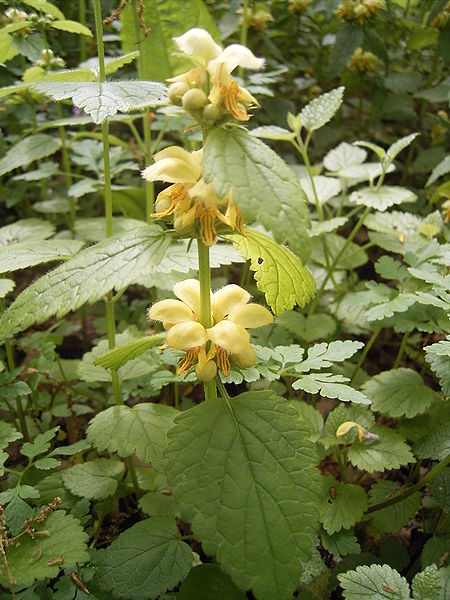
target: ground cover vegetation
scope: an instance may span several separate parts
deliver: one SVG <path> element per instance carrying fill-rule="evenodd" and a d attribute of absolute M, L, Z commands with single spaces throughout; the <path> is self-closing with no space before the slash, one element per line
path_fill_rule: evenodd
<path fill-rule="evenodd" d="M 450 3 L 443 0 L 295 0 L 204 2 L 197 0 L 60 1 L 24 0 L 0 3 L 0 412 L 0 599 L 257 600 L 393 599 L 442 600 L 449 597 L 450 491 L 448 397 L 450 393 L 449 248 L 450 191 L 449 120 Z"/>

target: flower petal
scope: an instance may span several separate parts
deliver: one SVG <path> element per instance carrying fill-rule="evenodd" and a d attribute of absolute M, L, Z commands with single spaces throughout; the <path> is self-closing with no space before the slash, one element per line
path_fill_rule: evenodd
<path fill-rule="evenodd" d="M 201 174 L 201 162 L 202 152 L 200 151 L 190 153 L 182 148 L 175 146 L 171 146 L 157 153 L 154 158 L 155 162 L 142 171 L 142 177 L 149 181 L 154 181 L 159 180 L 174 183 L 194 184 L 199 178 Z"/>
<path fill-rule="evenodd" d="M 200 178 L 197 182 L 189 191 L 191 197 L 201 203 L 205 208 L 209 208 L 211 206 L 220 206 L 225 204 L 228 200 L 228 195 L 221 199 L 217 197 L 214 191 L 214 187 L 213 183 L 206 183 L 204 179 Z"/>
<path fill-rule="evenodd" d="M 168 322 L 171 324 L 194 320 L 193 312 L 185 303 L 178 300 L 170 299 L 166 299 L 156 303 L 148 310 L 148 317 L 153 320 Z"/>
<path fill-rule="evenodd" d="M 256 363 L 257 357 L 256 351 L 250 343 L 247 348 L 245 348 L 242 352 L 236 353 L 232 355 L 233 360 L 242 368 L 248 368 L 252 366 Z"/>
<path fill-rule="evenodd" d="M 200 314 L 200 284 L 198 280 L 193 279 L 189 279 L 178 283 L 174 286 L 173 290 L 175 295 L 186 304 L 187 304 L 198 318 Z"/>
<path fill-rule="evenodd" d="M 223 64 L 228 75 L 238 66 L 256 70 L 264 67 L 265 61 L 263 58 L 258 58 L 247 48 L 239 44 L 232 44 L 227 47 L 215 58 L 208 63 L 207 69 L 213 77 L 217 77 L 218 73 L 221 69 L 221 64 Z"/>
<path fill-rule="evenodd" d="M 210 34 L 205 29 L 199 28 L 193 28 L 179 36 L 173 38 L 175 43 L 182 52 L 198 59 L 206 66 L 208 62 L 217 57 L 222 51 L 222 47 L 216 43 Z"/>
<path fill-rule="evenodd" d="M 207 329 L 208 336 L 216 345 L 231 353 L 238 353 L 243 351 L 250 343 L 250 335 L 244 328 L 237 324 L 227 320 L 219 321 L 219 322 L 211 328 Z"/>
<path fill-rule="evenodd" d="M 273 323 L 273 315 L 265 308 L 257 304 L 247 304 L 247 305 L 234 308 L 228 315 L 228 320 L 229 320 L 246 328 L 256 328 Z"/>
<path fill-rule="evenodd" d="M 208 338 L 205 328 L 200 323 L 193 321 L 184 321 L 186 322 L 177 323 L 168 331 L 166 343 L 174 349 L 185 350 L 205 344 L 207 342 Z"/>
<path fill-rule="evenodd" d="M 251 296 L 246 290 L 235 284 L 229 284 L 214 293 L 212 299 L 212 312 L 216 323 L 222 320 L 225 316 L 229 314 L 231 310 L 237 307 L 245 305 L 249 300 Z"/>

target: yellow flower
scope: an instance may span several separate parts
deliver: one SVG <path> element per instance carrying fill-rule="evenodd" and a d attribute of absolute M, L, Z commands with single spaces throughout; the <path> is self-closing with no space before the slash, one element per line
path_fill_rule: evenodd
<path fill-rule="evenodd" d="M 162 180 L 173 184 L 164 190 L 158 195 L 155 207 L 156 211 L 152 216 L 158 218 L 173 216 L 174 228 L 181 233 L 192 227 L 197 219 L 199 225 L 198 229 L 203 242 L 208 246 L 213 245 L 217 238 L 215 224 L 218 219 L 232 229 L 236 229 L 245 235 L 243 227 L 242 217 L 237 207 L 233 205 L 231 190 L 224 198 L 219 198 L 215 195 L 212 183 L 206 183 L 202 176 L 202 149 L 191 153 L 179 147 L 171 146 L 154 155 L 154 163 L 142 172 L 142 177 L 148 181 Z"/>
<path fill-rule="evenodd" d="M 211 106 L 231 113 L 237 120 L 245 121 L 249 119 L 247 108 L 252 105 L 260 106 L 257 101 L 245 88 L 240 87 L 231 76 L 232 71 L 238 67 L 253 69 L 261 69 L 264 65 L 264 59 L 255 57 L 249 49 L 239 44 L 233 44 L 223 49 L 216 43 L 208 32 L 199 28 L 195 28 L 174 39 L 180 51 L 189 56 L 197 66 L 189 71 L 168 80 L 175 83 L 169 89 L 169 98 L 177 103 L 182 103 L 189 110 L 196 111 L 203 109 L 204 118 L 209 118 L 208 115 L 214 114 L 216 119 L 221 113 L 211 110 Z M 193 89 L 204 92 L 210 104 L 201 102 L 198 94 L 192 94 Z"/>
<path fill-rule="evenodd" d="M 256 353 L 250 342 L 250 335 L 246 329 L 259 327 L 272 323 L 272 315 L 267 309 L 257 304 L 249 303 L 250 295 L 245 289 L 231 283 L 211 295 L 211 328 L 205 328 L 200 322 L 200 285 L 198 280 L 190 279 L 174 285 L 174 293 L 178 300 L 170 299 L 158 302 L 149 309 L 148 315 L 150 319 L 160 321 L 168 332 L 166 345 L 176 350 L 183 350 L 187 353 L 178 364 L 177 373 L 187 372 L 195 365 L 198 378 L 203 381 L 211 380 L 219 369 L 225 377 L 230 373 L 230 359 L 243 368 L 253 365 L 256 361 Z"/>

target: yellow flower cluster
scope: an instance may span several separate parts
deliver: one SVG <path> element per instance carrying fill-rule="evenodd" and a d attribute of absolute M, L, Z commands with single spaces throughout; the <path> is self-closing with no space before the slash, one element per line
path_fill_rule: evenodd
<path fill-rule="evenodd" d="M 373 18 L 377 16 L 380 9 L 385 9 L 386 7 L 385 0 L 342 0 L 336 11 L 337 16 L 348 21 L 358 21 L 362 24 L 364 24 L 365 20 Z"/>
<path fill-rule="evenodd" d="M 274 21 L 273 17 L 269 11 L 263 8 L 249 8 L 247 12 L 247 24 L 248 28 L 252 28 L 256 30 L 261 31 L 267 29 L 268 23 Z M 241 25 L 243 21 L 241 18 Z M 239 12 L 243 12 L 242 10 Z"/>
<path fill-rule="evenodd" d="M 311 2 L 311 0 L 289 0 L 289 12 L 293 14 L 300 13 L 305 13 L 308 7 L 308 6 Z"/>
<path fill-rule="evenodd" d="M 156 218 L 172 217 L 175 230 L 180 234 L 192 233 L 192 228 L 197 224 L 200 237 L 205 245 L 212 246 L 217 240 L 216 223 L 217 219 L 231 229 L 236 229 L 244 235 L 243 220 L 238 208 L 233 204 L 231 190 L 224 198 L 218 198 L 215 194 L 212 183 L 206 183 L 202 176 L 202 168 L 201 163 L 203 150 L 189 152 L 180 147 L 171 146 L 154 155 L 154 163 L 142 172 L 142 177 L 148 181 L 163 181 L 173 183 L 158 195 L 155 207 L 156 211 L 152 216 Z"/>
<path fill-rule="evenodd" d="M 168 299 L 155 303 L 147 312 L 150 319 L 162 322 L 164 327 L 168 332 L 166 344 L 173 349 L 185 351 L 185 355 L 178 365 L 177 374 L 185 373 L 195 366 L 198 379 L 205 382 L 214 379 L 218 369 L 225 377 L 230 373 L 230 359 L 243 369 L 252 366 L 256 361 L 256 352 L 250 341 L 249 328 L 256 328 L 272 323 L 272 315 L 267 309 L 257 304 L 249 303 L 250 295 L 245 289 L 233 284 L 227 285 L 211 295 L 211 327 L 205 328 L 200 322 L 200 285 L 198 280 L 190 279 L 174 285 L 174 293 L 178 300 Z"/>
<path fill-rule="evenodd" d="M 435 18 L 431 21 L 430 25 L 437 28 L 442 30 L 445 29 L 450 19 L 450 0 L 442 9 Z"/>
<path fill-rule="evenodd" d="M 365 72 L 369 72 L 374 70 L 378 62 L 377 57 L 371 52 L 365 51 L 359 46 L 354 52 L 349 62 L 349 70 L 354 71 Z"/>
<path fill-rule="evenodd" d="M 230 75 L 238 66 L 251 69 L 261 69 L 264 65 L 264 59 L 255 57 L 249 49 L 239 44 L 232 44 L 224 49 L 214 41 L 210 34 L 205 29 L 195 28 L 188 31 L 174 40 L 180 51 L 191 59 L 196 66 L 189 71 L 167 80 L 172 83 L 168 91 L 170 101 L 174 104 L 181 105 L 200 121 L 214 122 L 230 113 L 238 121 L 247 121 L 249 117 L 247 109 L 252 106 L 259 106 L 258 102 L 246 89 L 239 86 Z"/>

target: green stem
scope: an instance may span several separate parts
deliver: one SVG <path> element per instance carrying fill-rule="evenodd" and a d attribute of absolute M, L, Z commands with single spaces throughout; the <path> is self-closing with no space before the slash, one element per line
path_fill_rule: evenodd
<path fill-rule="evenodd" d="M 104 169 L 104 195 L 105 207 L 106 229 L 106 237 L 110 237 L 112 234 L 112 221 L 113 209 L 111 185 L 110 165 L 109 148 L 109 122 L 105 119 L 102 123 L 102 137 L 103 147 Z"/>
<path fill-rule="evenodd" d="M 404 500 L 421 489 L 443 471 L 450 462 L 450 454 L 432 469 L 428 473 L 424 478 L 408 489 L 401 489 L 399 493 L 392 497 L 382 502 L 369 506 L 366 515 L 367 515 L 382 509 L 393 505 Z"/>
<path fill-rule="evenodd" d="M 311 184 L 315 200 L 319 221 L 323 221 L 324 219 L 322 206 L 320 204 L 315 184 L 313 177 L 312 168 L 310 163 L 308 154 L 307 150 L 311 137 L 311 132 L 309 132 L 304 143 L 301 138 L 299 133 L 297 137 L 296 142 L 292 145 L 298 150 L 301 155 L 303 160 L 310 179 Z"/>
<path fill-rule="evenodd" d="M 199 271 L 200 293 L 200 323 L 206 328 L 210 328 L 212 325 L 211 308 L 211 274 L 209 258 L 209 248 L 204 244 L 200 238 L 197 239 Z M 204 384 L 204 388 L 205 400 L 213 399 L 217 397 L 216 382 L 213 380 Z"/>
<path fill-rule="evenodd" d="M 72 177 L 69 156 L 66 141 L 66 133 L 64 127 L 60 125 L 59 130 L 61 143 L 62 161 L 64 171 L 68 187 L 72 186 Z M 68 193 L 69 205 L 69 217 L 70 229 L 73 234 L 74 228 L 74 224 L 76 217 L 75 205 L 73 197 Z M 62 119 L 63 117 L 61 106 L 60 104 L 56 103 L 56 112 L 58 119 Z"/>
<path fill-rule="evenodd" d="M 143 116 L 144 146 L 145 144 L 145 164 L 150 165 L 152 161 L 151 127 L 150 126 L 150 111 L 146 110 Z M 154 182 L 146 181 L 145 185 L 146 205 L 146 212 L 147 222 L 151 223 L 152 219 L 151 216 L 154 211 Z"/>
<path fill-rule="evenodd" d="M 382 325 L 376 327 L 365 347 L 356 366 L 355 367 L 351 377 L 351 382 L 353 382 L 367 355 L 373 345 L 375 341 L 382 329 Z"/>
<path fill-rule="evenodd" d="M 393 368 L 394 369 L 398 367 L 400 363 L 406 348 L 408 339 L 409 337 L 409 331 L 408 331 L 404 333 L 396 358 L 394 363 Z"/>
<path fill-rule="evenodd" d="M 80 24 L 86 25 L 86 5 L 85 0 L 79 0 L 78 7 L 79 8 L 78 13 L 78 20 Z M 86 39 L 84 35 L 80 35 L 79 38 L 80 62 L 84 62 L 87 56 L 86 47 Z"/>
<path fill-rule="evenodd" d="M 102 83 L 105 81 L 106 77 L 104 56 L 103 33 L 103 27 L 101 13 L 101 5 L 100 0 L 93 0 L 93 4 L 95 17 L 96 34 L 97 50 L 98 54 L 99 70 L 99 82 Z"/>
<path fill-rule="evenodd" d="M 322 294 L 329 279 L 335 267 L 338 263 L 345 251 L 352 241 L 363 224 L 365 219 L 369 213 L 372 207 L 366 207 L 354 228 L 345 242 L 341 249 L 333 260 L 318 291 L 317 292 L 313 302 L 311 304 L 308 312 L 308 316 L 314 314 Z"/>

